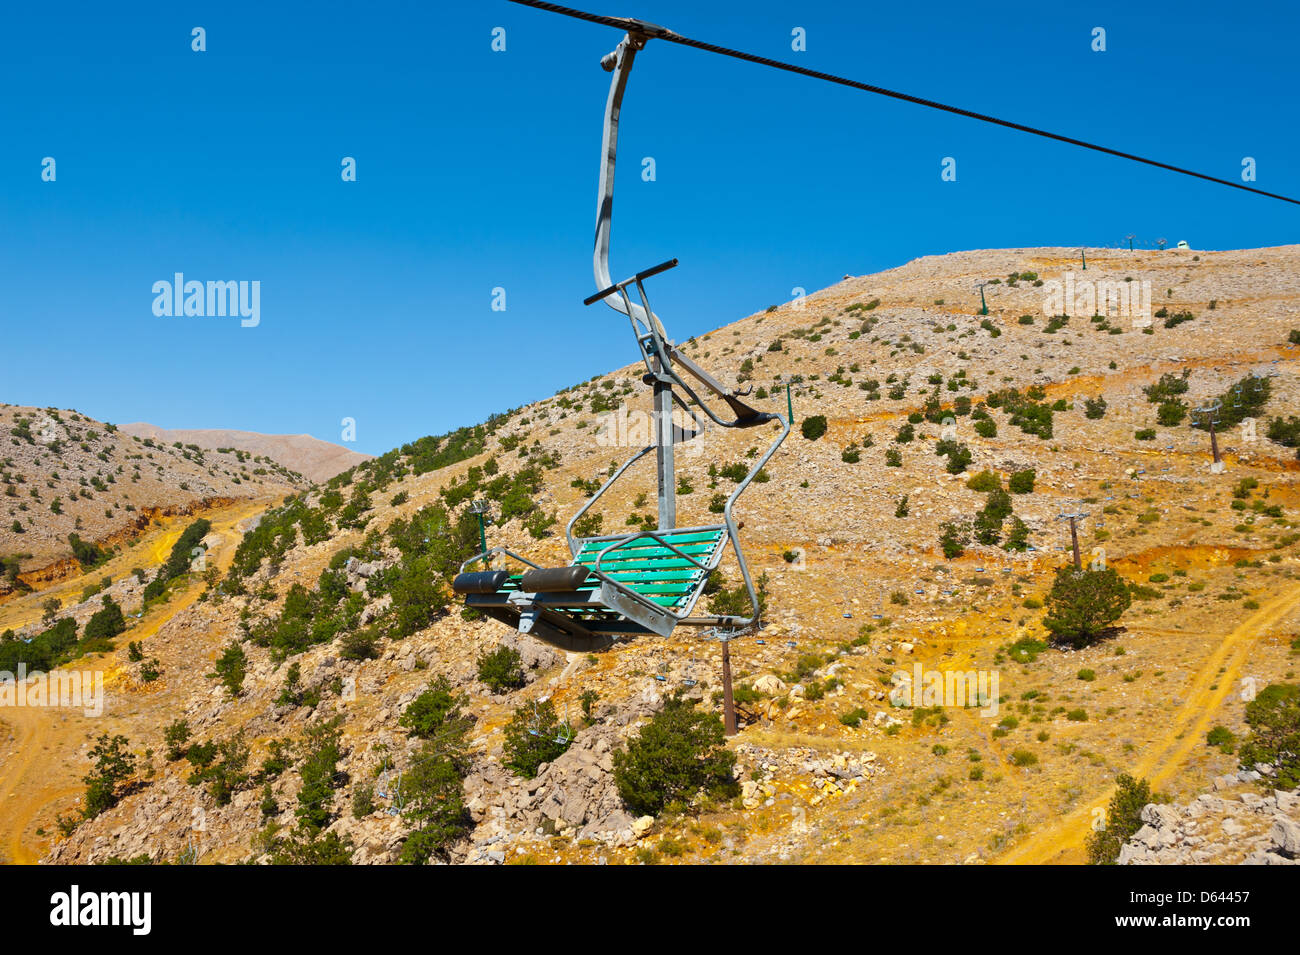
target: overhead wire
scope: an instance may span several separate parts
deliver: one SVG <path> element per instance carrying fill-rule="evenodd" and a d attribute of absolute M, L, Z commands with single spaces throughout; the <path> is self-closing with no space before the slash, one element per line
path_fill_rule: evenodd
<path fill-rule="evenodd" d="M 875 85 L 686 37 L 666 28 L 632 19 L 603 16 L 540 0 L 508 0 L 514 3 L 636 33 L 643 36 L 788 72 L 891 98 L 1083 148 L 1300 206 L 1300 199 L 1294 198 L 1179 166 L 1009 120 Z"/>

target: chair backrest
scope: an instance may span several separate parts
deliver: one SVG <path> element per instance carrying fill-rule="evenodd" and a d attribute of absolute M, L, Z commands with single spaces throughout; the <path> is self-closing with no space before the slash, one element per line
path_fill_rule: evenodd
<path fill-rule="evenodd" d="M 662 541 L 632 534 L 583 539 L 574 563 L 599 571 L 612 580 L 667 608 L 674 609 L 693 603 L 709 572 L 717 566 L 727 538 L 725 527 L 719 526 L 655 532 Z M 623 540 L 630 543 L 609 549 Z"/>

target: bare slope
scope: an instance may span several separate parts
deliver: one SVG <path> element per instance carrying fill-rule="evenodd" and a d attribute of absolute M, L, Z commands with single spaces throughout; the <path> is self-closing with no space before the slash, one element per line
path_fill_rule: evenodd
<path fill-rule="evenodd" d="M 1151 327 L 1107 307 L 1054 322 L 1045 295 L 1078 262 L 1075 249 L 1002 250 L 929 257 L 739 320 L 686 346 L 707 368 L 753 381 L 755 403 L 781 412 L 789 383 L 797 419 L 826 415 L 829 430 L 817 441 L 795 434 L 737 508 L 752 570 L 767 577 L 770 606 L 764 629 L 732 645 L 737 682 L 754 689 L 735 748 L 745 784 L 741 799 L 681 818 L 636 825 L 611 794 L 611 754 L 670 690 L 685 690 L 716 707 L 718 645 L 681 630 L 670 640 L 639 640 L 591 658 L 519 643 L 531 665 L 527 688 L 496 697 L 474 677 L 476 656 L 511 636 L 501 625 L 449 613 L 395 620 L 390 601 L 418 611 L 422 584 L 470 552 L 478 533 L 461 519 L 472 496 L 492 499 L 491 541 L 546 564 L 566 556 L 559 530 L 595 480 L 628 455 L 608 417 L 647 409 L 638 368 L 630 365 L 495 420 L 490 427 L 367 462 L 333 488 L 311 492 L 299 517 L 267 516 L 277 533 L 212 596 L 141 632 L 165 676 L 146 685 L 120 649 L 110 654 L 112 729 L 155 754 L 122 804 L 51 844 L 55 814 L 76 804 L 68 795 L 24 808 L 18 842 L 63 863 L 142 853 L 171 860 L 192 844 L 206 862 L 264 857 L 267 819 L 285 833 L 295 824 L 301 750 L 272 786 L 264 818 L 259 789 L 243 782 L 228 804 L 189 782 L 191 767 L 163 759 L 162 727 L 184 716 L 198 741 L 243 740 L 257 768 L 277 738 L 301 742 L 309 726 L 340 717 L 343 748 L 327 826 L 355 844 L 355 862 L 395 861 L 411 827 L 397 814 L 396 782 L 417 748 L 397 719 L 435 675 L 469 696 L 474 764 L 464 790 L 475 829 L 450 855 L 455 862 L 605 860 L 949 862 L 1078 860 L 1091 821 L 1121 771 L 1149 775 L 1154 786 L 1185 801 L 1236 764 L 1202 739 L 1216 722 L 1242 735 L 1243 686 L 1294 678 L 1300 615 L 1300 466 L 1294 449 L 1266 439 L 1268 420 L 1300 408 L 1300 352 L 1285 343 L 1300 323 L 1300 247 L 1211 253 L 1088 251 L 1087 280 L 1151 282 Z M 1042 598 L 1068 553 L 1061 512 L 1084 510 L 1084 558 L 1114 566 L 1134 589 L 1121 634 L 1072 653 L 1043 648 Z M 1256 431 L 1224 427 L 1225 473 L 1210 472 L 1206 434 L 1149 400 L 1143 388 L 1186 370 L 1185 406 L 1227 394 L 1247 373 L 1272 374 Z M 770 433 L 712 431 L 678 450 L 681 522 L 701 522 Z M 549 698 L 581 728 L 571 750 L 529 784 L 502 767 L 502 728 L 517 706 Z M 886 696 L 895 672 L 917 666 L 997 673 L 999 708 L 894 709 Z M 938 541 L 944 523 L 969 523 L 989 498 L 965 482 L 986 467 L 1007 487 L 1011 473 L 1033 469 L 1033 491 L 1010 495 L 1033 549 L 1008 549 L 1009 519 L 991 543 L 968 542 L 962 554 L 945 558 Z M 275 627 L 293 585 L 312 591 L 333 560 L 329 591 L 360 594 L 364 610 L 342 630 Z M 652 469 L 639 465 L 600 508 L 606 532 L 653 511 Z M 229 642 L 241 641 L 249 666 L 238 698 L 206 677 Z M 15 746 L 56 745 L 71 724 L 45 712 L 15 731 Z M 348 659 L 344 642 L 375 620 L 378 659 Z M 944 436 L 971 454 L 964 473 L 953 474 L 935 446 Z M 325 639 L 279 657 L 264 637 L 301 639 L 310 631 Z M 522 502 L 509 485 L 530 464 L 541 476 Z M 30 596 L 0 609 L 0 628 L 37 607 Z M 375 780 L 377 809 L 352 814 L 352 799 Z M 576 714 L 585 690 L 600 694 L 591 726 Z M 7 790 L 53 769 L 35 765 L 5 780 Z M 1014 411 L 990 396 L 1006 388 L 1019 389 Z M 61 792 L 73 791 L 82 766 L 68 764 Z M 982 317 L 974 283 L 991 280 Z M 412 531 L 393 524 L 419 515 L 430 520 Z M 292 663 L 300 684 L 285 692 Z M 191 827 L 196 804 L 207 825 Z"/>
<path fill-rule="evenodd" d="M 36 587 L 69 574 L 72 552 L 68 537 L 73 534 L 88 542 L 110 546 L 131 541 L 155 516 L 187 513 L 199 506 L 241 499 L 273 499 L 309 484 L 303 477 L 272 461 L 255 462 L 249 454 L 209 451 L 196 444 L 178 444 L 129 435 L 114 426 L 91 419 L 73 410 L 0 405 L 0 556 L 8 568 L 19 567 L 24 582 Z M 16 586 L 11 572 L 0 574 L 0 600 Z"/>
<path fill-rule="evenodd" d="M 323 482 L 371 457 L 305 434 L 280 435 L 225 429 L 163 429 L 148 423 L 137 422 L 120 425 L 121 430 L 126 434 L 150 438 L 168 444 L 179 441 L 183 444 L 194 444 L 206 449 L 230 448 L 250 452 L 255 459 L 264 457 L 317 483 Z"/>

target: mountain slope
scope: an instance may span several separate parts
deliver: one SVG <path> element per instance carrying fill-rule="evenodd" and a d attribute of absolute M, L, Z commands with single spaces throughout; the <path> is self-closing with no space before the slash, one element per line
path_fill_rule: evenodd
<path fill-rule="evenodd" d="M 52 842 L 34 835 L 74 805 L 65 795 L 25 814 L 19 839 L 62 863 L 140 854 L 170 860 L 192 845 L 204 861 L 265 860 L 301 819 L 304 800 L 325 806 L 323 830 L 351 841 L 354 862 L 397 861 L 411 829 L 395 784 L 410 777 L 420 746 L 397 720 L 434 677 L 445 677 L 474 717 L 464 794 L 473 829 L 447 853 L 452 861 L 764 861 L 993 862 L 1030 835 L 1063 826 L 1063 849 L 1076 843 L 1073 821 L 1104 805 L 1115 777 L 1160 752 L 1158 784 L 1175 795 L 1194 794 L 1233 764 L 1231 756 L 1169 733 L 1217 721 L 1241 731 L 1243 702 L 1215 674 L 1269 683 L 1295 670 L 1291 642 L 1300 627 L 1300 465 L 1293 447 L 1268 439 L 1269 421 L 1300 408 L 1297 352 L 1286 343 L 1300 323 L 1300 247 L 1208 253 L 1088 251 L 1087 281 L 1151 283 L 1152 324 L 1103 305 L 1062 321 L 1047 296 L 1078 260 L 1075 249 L 994 250 L 929 257 L 737 321 L 683 346 L 723 379 L 749 378 L 756 406 L 783 412 L 789 385 L 797 421 L 825 415 L 826 434 L 811 441 L 796 431 L 735 509 L 752 571 L 766 576 L 769 604 L 763 629 L 732 642 L 733 671 L 746 692 L 741 733 L 732 743 L 744 784 L 740 798 L 645 824 L 612 795 L 611 757 L 673 690 L 717 708 L 719 644 L 680 628 L 669 640 L 636 640 L 592 657 L 558 654 L 491 621 L 464 619 L 438 582 L 478 548 L 471 499 L 490 501 L 489 542 L 553 567 L 567 557 L 561 530 L 597 481 L 633 450 L 618 444 L 650 402 L 633 364 L 456 434 L 410 443 L 266 514 L 234 555 L 222 555 L 223 583 L 160 625 L 146 633 L 145 654 L 159 658 L 163 679 L 146 685 L 121 649 L 101 659 L 118 681 L 112 729 L 154 755 L 119 805 Z M 1045 648 L 1042 599 L 1069 547 L 1061 513 L 1082 510 L 1084 559 L 1116 568 L 1134 595 L 1119 635 L 1077 652 Z M 767 431 L 711 431 L 678 449 L 681 524 L 713 520 L 712 503 L 773 436 Z M 246 748 L 249 772 L 292 740 L 288 770 L 262 783 L 243 778 L 229 798 L 162 754 L 164 725 L 185 718 L 195 739 Z M 547 700 L 580 728 L 571 749 L 528 782 L 504 767 L 502 729 L 516 711 Z M 896 673 L 918 666 L 998 675 L 997 707 L 894 708 L 887 697 Z M 1225 472 L 1210 471 L 1207 434 L 1189 426 L 1190 409 L 1269 372 L 1255 430 L 1222 427 Z M 1008 500 L 1027 542 L 1017 547 L 1009 516 L 989 539 L 946 558 L 939 540 L 945 525 L 972 525 L 992 496 L 967 482 L 987 468 L 1003 488 L 1024 471 Z M 600 502 L 604 532 L 617 532 L 653 510 L 652 468 L 642 462 Z M 329 721 L 339 720 L 337 789 L 304 798 L 305 753 Z M 525 688 L 497 694 L 476 679 L 476 659 L 505 640 L 522 651 L 528 674 Z M 215 660 L 237 643 L 247 662 L 237 696 L 208 679 Z M 73 732 L 51 718 L 14 734 L 30 747 Z M 86 764 L 29 769 L 62 776 L 66 793 Z M 579 716 L 584 691 L 598 693 L 590 725 Z M 0 611 L 0 624 L 29 607 L 30 596 Z M 973 285 L 991 280 L 985 317 Z M 739 580 L 732 557 L 721 568 L 729 585 Z M 192 829 L 195 804 L 207 824 Z"/>
<path fill-rule="evenodd" d="M 165 444 L 153 438 L 130 436 L 114 426 L 91 419 L 73 410 L 0 405 L 0 556 L 6 571 L 0 574 L 0 600 L 20 586 L 18 580 L 35 587 L 75 571 L 70 534 L 90 543 L 109 547 L 130 542 L 156 517 L 186 513 L 206 504 L 257 498 L 269 501 L 310 484 L 301 476 L 272 461 L 254 461 L 248 453 L 206 451 L 196 444 Z"/>
<path fill-rule="evenodd" d="M 179 441 L 183 444 L 194 444 L 206 449 L 234 448 L 251 453 L 255 458 L 264 457 L 317 483 L 323 482 L 371 457 L 308 435 L 271 435 L 245 431 L 217 429 L 165 429 L 143 422 L 122 424 L 119 429 L 124 433 L 169 444 Z"/>

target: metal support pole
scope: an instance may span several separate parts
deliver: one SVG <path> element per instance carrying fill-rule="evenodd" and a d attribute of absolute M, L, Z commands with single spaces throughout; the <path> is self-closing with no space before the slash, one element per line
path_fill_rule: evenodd
<path fill-rule="evenodd" d="M 1221 402 L 1216 400 L 1207 405 L 1193 409 L 1195 414 L 1204 414 L 1210 437 L 1212 456 L 1212 467 L 1215 473 L 1220 473 L 1223 468 L 1222 461 L 1218 446 L 1215 426 L 1217 413 L 1222 407 Z"/>
<path fill-rule="evenodd" d="M 483 500 L 476 500 L 471 505 L 471 510 L 477 517 L 480 534 L 480 553 L 486 554 L 488 550 L 486 540 L 485 528 L 486 522 L 487 502 Z M 491 556 L 485 558 L 485 566 L 490 568 L 491 564 Z"/>
<path fill-rule="evenodd" d="M 1059 519 L 1068 520 L 1070 529 L 1072 548 L 1073 561 L 1076 572 L 1082 571 L 1081 552 L 1078 537 L 1077 521 L 1087 516 L 1086 512 L 1077 511 L 1058 514 Z"/>
<path fill-rule="evenodd" d="M 722 669 L 724 732 L 726 736 L 734 736 L 738 732 L 733 693 L 729 647 L 730 637 L 722 637 Z"/>
<path fill-rule="evenodd" d="M 658 435 L 656 453 L 658 476 L 658 530 L 673 530 L 676 526 L 674 441 L 672 412 L 674 403 L 671 382 L 656 379 L 653 387 L 655 428 Z M 663 358 L 656 357 L 656 371 L 663 371 Z"/>

